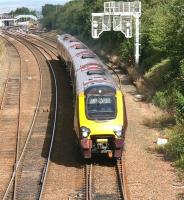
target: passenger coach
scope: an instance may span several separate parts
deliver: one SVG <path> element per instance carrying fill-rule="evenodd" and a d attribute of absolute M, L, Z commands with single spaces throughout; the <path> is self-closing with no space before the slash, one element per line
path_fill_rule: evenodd
<path fill-rule="evenodd" d="M 58 36 L 57 43 L 58 54 L 60 58 L 64 60 L 71 77 L 73 84 L 73 91 L 75 103 L 74 128 L 77 135 L 82 152 L 84 158 L 91 158 L 94 153 L 106 154 L 110 157 L 121 158 L 124 142 L 125 131 L 127 125 L 125 104 L 123 95 L 115 80 L 112 77 L 107 68 L 94 53 L 90 50 L 82 43 L 71 35 L 66 34 Z"/>

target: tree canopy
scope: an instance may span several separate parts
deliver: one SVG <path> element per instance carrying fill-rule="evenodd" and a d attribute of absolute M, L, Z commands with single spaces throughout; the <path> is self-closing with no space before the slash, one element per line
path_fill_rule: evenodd
<path fill-rule="evenodd" d="M 29 10 L 29 9 L 25 7 L 20 7 L 22 8 L 18 8 L 14 11 L 12 11 L 8 14 L 13 15 L 26 15 L 24 14 L 30 15 L 28 14 L 36 16 L 36 11 L 32 10 Z"/>

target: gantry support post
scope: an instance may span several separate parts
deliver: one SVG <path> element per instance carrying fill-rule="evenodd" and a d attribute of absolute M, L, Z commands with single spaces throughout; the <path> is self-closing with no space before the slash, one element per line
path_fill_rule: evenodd
<path fill-rule="evenodd" d="M 140 49 L 140 37 L 139 33 L 140 25 L 139 16 L 136 16 L 135 19 L 135 63 L 138 67 L 139 61 L 140 51 L 139 53 Z"/>

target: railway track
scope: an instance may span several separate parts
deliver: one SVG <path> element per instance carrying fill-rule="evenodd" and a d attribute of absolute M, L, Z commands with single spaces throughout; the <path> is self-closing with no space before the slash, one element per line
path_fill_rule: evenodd
<path fill-rule="evenodd" d="M 49 34 L 49 35 L 46 33 L 39 33 L 33 32 L 33 34 L 40 36 L 40 37 L 50 41 L 51 42 L 56 43 L 56 38 L 57 34 L 55 33 Z"/>
<path fill-rule="evenodd" d="M 59 170 L 63 170 L 63 173 L 68 170 L 62 168 L 51 165 L 48 175 L 48 171 L 50 160 L 54 160 L 57 155 L 58 148 L 62 150 L 67 151 L 66 144 L 61 142 L 60 138 L 56 134 L 56 139 L 54 151 L 52 156 L 52 151 L 54 139 L 55 128 L 61 131 L 61 128 L 64 128 L 64 132 L 72 131 L 64 127 L 57 127 L 56 123 L 50 126 L 54 128 L 48 132 L 53 132 L 53 136 L 47 133 L 47 138 L 44 142 L 45 153 L 44 153 L 39 150 L 37 153 L 33 154 L 29 153 L 36 148 L 36 146 L 41 146 L 38 137 L 39 139 L 44 132 L 42 129 L 42 134 L 34 134 L 39 131 L 40 124 L 44 124 L 43 123 L 41 115 L 44 114 L 38 112 L 37 119 L 39 119 L 34 126 L 32 135 L 33 141 L 29 140 L 27 150 L 26 150 L 28 154 L 24 155 L 22 164 L 18 167 L 17 174 L 18 173 L 16 194 L 14 199 L 25 199 L 27 196 L 31 199 L 48 199 L 49 195 L 53 195 L 49 192 L 49 188 L 54 189 L 54 182 L 57 187 L 56 179 L 52 179 L 53 171 Z M 95 163 L 85 164 L 75 158 L 67 158 L 63 155 L 60 154 L 63 163 L 72 163 L 75 169 L 74 172 L 70 171 L 70 173 L 74 181 L 70 180 L 70 186 L 72 187 L 77 184 L 74 189 L 69 190 L 68 194 L 69 195 L 58 196 L 65 199 L 66 196 L 68 196 L 68 199 L 84 199 L 88 200 L 97 199 L 125 199 L 125 200 L 129 199 L 126 190 L 126 181 L 124 177 L 124 172 L 122 162 L 118 161 L 108 168 L 108 170 L 106 168 L 105 164 L 102 166 Z M 30 45 L 37 49 L 37 54 L 31 46 L 33 53 L 39 55 L 44 54 L 47 63 L 52 67 L 52 61 L 57 60 L 57 56 L 56 52 L 53 47 L 48 44 L 42 45 L 46 42 L 37 38 L 27 37 L 22 39 L 20 34 L 18 40 L 28 47 Z M 103 185 L 106 185 L 106 179 L 110 174 L 112 175 L 109 180 L 112 187 L 112 181 L 114 186 L 110 194 L 106 194 L 106 190 L 102 188 L 102 191 L 98 191 L 97 188 L 100 188 L 98 177 L 98 172 L 107 170 L 107 172 L 106 176 L 101 174 Z M 63 113 L 55 114 L 57 113 L 52 111 L 52 117 L 62 117 Z M 39 154 L 44 155 L 42 161 L 36 158 L 35 157 Z M 33 163 L 34 167 L 30 167 L 32 166 L 31 160 L 36 160 L 35 164 Z M 50 111 L 50 109 L 44 107 L 46 113 Z M 56 82 L 56 78 L 60 79 L 57 74 L 55 79 L 51 82 Z M 71 151 L 70 153 L 66 153 L 68 156 L 73 154 Z M 58 190 L 59 194 L 61 195 L 62 190 Z M 48 139 L 52 141 L 50 146 Z M 39 169 L 35 165 L 39 163 Z M 66 187 L 61 181 L 62 187 Z M 51 146 L 49 152 L 46 151 Z M 63 104 L 64 107 L 69 104 Z M 75 153 L 73 156 L 77 154 L 75 149 Z M 55 101 L 55 106 L 58 103 Z M 11 37 L 17 37 L 15 36 L 11 35 Z M 56 199 L 58 197 L 56 192 Z M 40 102 L 41 106 L 42 107 L 42 102 Z M 71 124 L 68 126 L 72 126 L 72 122 Z M 60 141 L 59 145 L 57 141 Z M 35 146 L 34 143 L 38 144 Z M 49 59 L 51 61 L 49 64 Z M 111 179 L 113 175 L 113 180 Z M 56 69 L 52 70 L 55 71 Z M 44 79 L 43 82 L 44 85 Z M 43 143 L 43 137 L 42 140 Z"/>
<path fill-rule="evenodd" d="M 5 136 L 5 138 L 7 138 L 7 134 L 10 133 L 8 136 L 12 139 L 15 138 L 15 141 L 10 143 L 9 145 L 7 144 L 2 147 L 5 147 L 3 152 L 10 153 L 8 149 L 11 149 L 11 152 L 13 155 L 11 159 L 8 164 L 9 165 L 13 166 L 15 162 L 15 166 L 16 166 L 18 155 L 20 139 L 20 125 L 21 105 L 21 83 L 22 79 L 21 68 L 21 57 L 17 49 L 9 41 L 9 45 L 11 45 L 14 49 L 16 53 L 15 55 L 17 56 L 17 61 L 13 68 L 12 66 L 9 66 L 9 68 L 6 81 L 4 85 L 4 88 L 1 100 L 1 106 L 0 104 L 1 112 L 1 134 Z M 13 114 L 11 116 L 7 113 L 10 112 Z M 7 131 L 11 129 L 12 130 L 11 132 Z M 3 158 L 3 154 L 1 154 L 2 156 Z"/>
<path fill-rule="evenodd" d="M 11 34 L 16 34 L 14 35 L 19 36 L 29 40 L 30 41 L 36 44 L 35 41 L 38 41 L 42 43 L 42 45 L 46 47 L 47 49 L 48 45 L 50 50 L 51 48 L 53 52 L 53 48 L 56 52 L 57 50 L 56 39 L 53 39 L 45 36 L 41 37 L 39 37 L 39 35 L 30 34 L 26 34 L 25 32 L 25 34 L 17 32 L 8 32 Z"/>
<path fill-rule="evenodd" d="M 51 42 L 52 43 L 56 43 L 56 37 L 55 39 L 47 36 L 41 36 L 41 38 L 45 39 Z M 54 36 L 56 36 L 55 34 Z"/>
<path fill-rule="evenodd" d="M 127 183 L 125 169 L 125 163 L 124 158 L 123 160 L 119 160 L 116 162 L 114 164 L 108 172 L 105 177 L 109 177 L 108 176 L 113 170 L 114 184 L 114 191 L 110 191 L 113 194 L 105 195 L 103 190 L 101 194 L 95 194 L 95 175 L 93 175 L 93 171 L 95 171 L 96 167 L 97 166 L 90 163 L 91 164 L 86 164 L 84 168 L 84 172 L 83 177 L 85 185 L 85 189 L 80 190 L 80 191 L 77 195 L 69 196 L 68 199 L 84 199 L 88 200 L 95 199 L 103 199 L 101 198 L 108 199 L 121 199 L 128 200 L 130 199 L 129 194 L 127 187 Z M 121 81 L 116 70 L 109 66 L 109 68 L 112 72 L 117 80 L 118 84 L 119 82 L 119 86 L 121 89 Z M 98 166 L 99 170 L 96 171 L 103 171 L 104 166 Z M 112 180 L 110 180 L 110 183 L 112 183 Z"/>
<path fill-rule="evenodd" d="M 119 160 L 109 163 L 105 162 L 100 164 L 98 162 L 98 164 L 92 161 L 91 163 L 87 163 L 85 167 L 85 178 L 86 176 L 85 182 L 85 186 L 86 190 L 85 195 L 85 200 L 101 199 L 105 199 L 109 200 L 113 199 L 120 200 L 127 200 L 130 198 L 129 197 L 126 190 L 125 179 L 123 171 L 124 167 L 122 161 L 123 160 Z"/>
<path fill-rule="evenodd" d="M 85 199 L 87 200 L 91 200 L 92 198 L 92 164 L 86 164 L 85 167 Z"/>
<path fill-rule="evenodd" d="M 52 44 L 42 39 L 44 38 L 38 38 L 37 36 L 24 34 L 20 33 L 15 33 L 9 32 L 9 34 L 13 35 L 21 39 L 23 39 L 28 42 L 35 46 L 37 48 L 44 53 L 48 54 L 48 57 L 49 55 L 51 59 L 55 60 L 59 59 L 57 57 L 57 51 L 56 44 L 54 45 L 52 41 Z M 49 58 L 48 59 L 49 61 Z"/>
<path fill-rule="evenodd" d="M 49 133 L 52 128 L 54 134 L 54 126 L 56 118 L 56 113 L 57 109 L 56 107 L 57 103 L 56 101 L 57 97 L 54 97 L 55 101 L 53 101 L 52 89 L 48 87 L 52 85 L 51 82 L 48 86 L 48 83 L 53 81 L 50 79 L 49 70 L 47 64 L 47 57 L 43 62 L 43 56 L 41 52 L 35 49 L 29 44 L 25 45 L 32 51 L 36 58 L 39 63 L 43 78 L 42 83 L 42 89 L 40 92 L 40 100 L 39 104 L 37 108 L 38 113 L 37 114 L 28 139 L 25 146 L 24 151 L 21 155 L 19 160 L 13 173 L 12 178 L 3 199 L 8 199 L 13 197 L 13 199 L 21 199 L 30 198 L 35 199 L 40 195 L 40 191 L 41 185 L 38 184 L 42 176 L 43 178 L 42 172 L 44 171 L 46 163 L 46 158 L 47 150 L 42 150 L 42 145 L 48 150 L 48 146 L 49 141 L 45 141 L 50 137 Z M 16 187 L 12 188 L 15 177 L 17 182 Z M 55 110 L 53 113 L 53 107 L 49 108 L 50 104 L 55 106 Z M 55 120 L 51 123 L 49 122 L 50 118 Z M 43 154 L 45 158 L 42 158 Z M 53 82 L 56 84 L 56 81 Z M 50 127 L 47 126 L 50 124 Z M 57 91 L 56 87 L 55 91 Z M 51 152 L 48 153 L 51 154 Z"/>
<path fill-rule="evenodd" d="M 23 52 L 21 58 L 22 62 L 22 66 L 21 67 L 23 76 L 24 84 L 21 83 L 22 92 L 21 99 L 22 97 L 21 106 L 20 105 L 21 109 L 22 110 L 21 117 L 19 124 L 21 124 L 21 129 L 21 131 L 17 138 L 17 146 L 15 167 L 13 173 L 12 178 L 9 184 L 9 186 L 6 193 L 5 192 L 4 198 L 7 198 L 6 197 L 9 192 L 8 192 L 12 186 L 13 184 L 12 195 L 15 200 L 16 199 L 17 183 L 18 176 L 17 173 L 19 170 L 20 166 L 20 162 L 25 153 L 25 151 L 29 142 L 37 114 L 37 113 L 39 106 L 42 87 L 42 80 L 41 73 L 39 73 L 40 75 L 40 79 L 41 80 L 37 81 L 35 79 L 35 75 L 36 71 L 34 67 L 34 63 L 32 63 L 31 70 L 28 68 L 26 68 L 27 59 L 25 60 L 26 56 L 23 57 Z M 26 91 L 28 88 L 29 90 L 33 96 L 36 96 L 34 102 L 36 103 L 31 102 L 31 105 L 28 100 L 25 103 L 26 95 Z M 23 47 L 22 48 L 21 43 L 17 42 L 16 40 L 12 41 L 12 38 L 7 39 L 14 45 L 17 50 L 17 51 L 21 52 Z M 37 93 L 33 92 L 35 91 L 31 89 L 32 87 L 32 83 L 31 85 L 30 80 L 32 80 L 32 76 L 36 87 L 37 82 L 39 82 L 40 86 L 40 88 Z M 29 106 L 32 110 L 31 116 L 27 117 L 25 113 L 28 112 L 28 116 L 30 112 Z M 30 93 L 28 93 L 27 98 L 28 99 L 32 99 L 32 97 L 30 97 Z M 28 75 L 29 73 L 29 77 L 25 77 L 25 75 Z M 29 127 L 23 128 L 22 127 L 27 126 Z M 31 72 L 32 69 L 35 72 Z M 27 84 L 25 80 L 29 81 L 27 82 Z"/>

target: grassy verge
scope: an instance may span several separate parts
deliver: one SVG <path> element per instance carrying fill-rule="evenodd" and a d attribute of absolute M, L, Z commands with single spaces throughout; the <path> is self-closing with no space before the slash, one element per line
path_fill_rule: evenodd
<path fill-rule="evenodd" d="M 164 146 L 156 147 L 156 151 L 160 153 L 164 153 L 166 159 L 174 161 L 176 167 L 180 168 L 180 169 L 184 170 L 184 117 L 183 119 L 184 113 L 184 98 L 183 91 L 182 86 L 183 87 L 182 83 L 184 82 L 184 68 L 181 64 L 180 68 L 179 73 L 175 74 L 173 73 L 174 67 L 169 59 L 165 59 L 155 65 L 140 78 L 136 82 L 137 87 L 140 92 L 146 95 L 147 99 L 157 106 L 164 110 L 168 113 L 154 120 L 145 120 L 144 124 L 152 128 L 156 128 L 165 132 L 163 133 L 168 139 L 168 143 Z"/>

